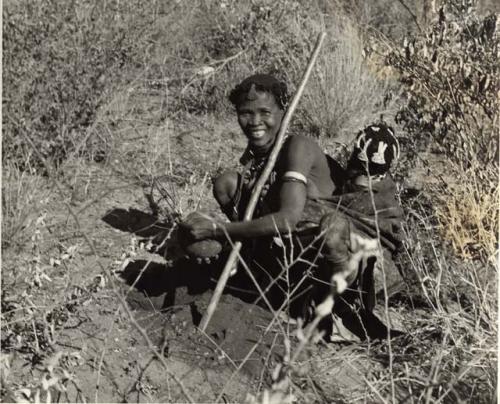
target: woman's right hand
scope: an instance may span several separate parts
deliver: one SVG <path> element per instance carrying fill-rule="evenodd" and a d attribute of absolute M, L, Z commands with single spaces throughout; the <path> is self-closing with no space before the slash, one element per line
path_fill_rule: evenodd
<path fill-rule="evenodd" d="M 198 212 L 193 212 L 186 217 L 179 225 L 180 229 L 189 240 L 196 241 L 206 239 L 214 238 L 217 236 L 216 232 L 217 228 L 217 224 L 215 219 Z"/>

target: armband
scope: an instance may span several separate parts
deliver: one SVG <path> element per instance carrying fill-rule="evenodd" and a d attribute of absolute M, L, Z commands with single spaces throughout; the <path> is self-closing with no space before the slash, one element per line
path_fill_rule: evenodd
<path fill-rule="evenodd" d="M 282 178 L 283 181 L 294 181 L 301 182 L 306 185 L 307 185 L 307 178 L 302 174 L 296 171 L 286 171 Z"/>

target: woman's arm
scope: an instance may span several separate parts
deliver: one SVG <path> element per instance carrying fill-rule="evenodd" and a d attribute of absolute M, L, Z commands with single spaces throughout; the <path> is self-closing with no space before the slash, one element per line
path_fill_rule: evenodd
<path fill-rule="evenodd" d="M 294 230 L 303 212 L 307 197 L 307 185 L 303 182 L 294 180 L 290 181 L 286 179 L 279 179 L 282 183 L 279 195 L 279 204 L 280 208 L 277 212 L 245 222 L 217 223 L 209 219 L 199 220 L 192 224 L 186 223 L 191 235 L 195 239 L 214 238 L 223 238 L 227 236 L 234 240 L 275 235 L 286 233 Z M 284 156 L 284 172 L 293 172 L 300 173 L 306 179 L 314 163 L 315 150 L 312 148 L 316 145 L 304 137 L 294 136 L 286 143 L 283 150 Z"/>
<path fill-rule="evenodd" d="M 245 222 L 222 223 L 218 225 L 214 235 L 217 237 L 224 237 L 226 233 L 231 239 L 240 239 L 267 236 L 274 236 L 278 234 L 287 233 L 294 230 L 300 218 L 304 208 L 307 196 L 305 184 L 298 182 L 284 182 L 281 187 L 280 194 L 280 208 L 277 212 L 255 219 Z"/>
<path fill-rule="evenodd" d="M 293 231 L 301 216 L 307 196 L 306 187 L 303 183 L 297 182 L 284 182 L 281 187 L 280 194 L 280 209 L 276 212 L 259 218 L 244 222 L 218 222 L 213 219 L 199 215 L 195 215 L 189 220 L 182 223 L 194 240 L 200 240 L 208 238 L 224 238 L 228 237 L 234 240 L 238 240 L 266 236 L 272 236 Z"/>

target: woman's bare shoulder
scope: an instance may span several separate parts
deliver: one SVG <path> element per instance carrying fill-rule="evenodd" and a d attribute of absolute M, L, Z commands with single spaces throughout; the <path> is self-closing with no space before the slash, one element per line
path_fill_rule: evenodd
<path fill-rule="evenodd" d="M 307 150 L 313 153 L 318 153 L 318 152 L 322 153 L 321 149 L 317 142 L 312 138 L 304 135 L 296 134 L 294 135 L 290 135 L 286 140 L 285 144 L 288 149 L 292 149 Z"/>

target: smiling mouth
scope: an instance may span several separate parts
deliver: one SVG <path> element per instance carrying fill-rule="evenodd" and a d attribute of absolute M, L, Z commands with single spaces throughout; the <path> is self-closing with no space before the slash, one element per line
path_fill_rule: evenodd
<path fill-rule="evenodd" d="M 265 130 L 252 130 L 251 129 L 250 134 L 253 139 L 259 139 L 265 136 L 266 132 Z"/>

